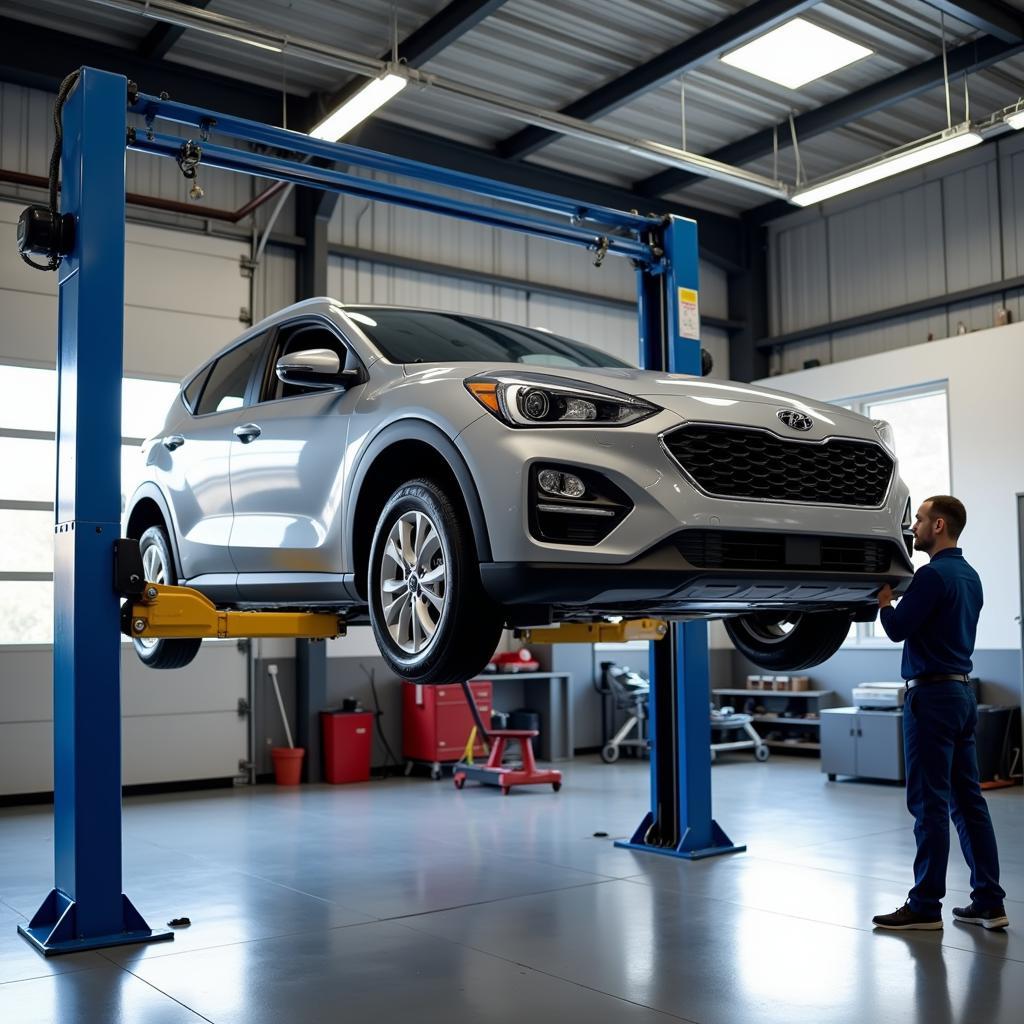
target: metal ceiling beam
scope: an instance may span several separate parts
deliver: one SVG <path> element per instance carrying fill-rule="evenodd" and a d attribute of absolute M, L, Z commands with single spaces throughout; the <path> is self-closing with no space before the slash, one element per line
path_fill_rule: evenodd
<path fill-rule="evenodd" d="M 152 28 L 140 43 L 137 49 L 140 56 L 152 59 L 162 59 L 180 38 L 186 30 L 183 26 L 177 26 L 165 23 L 161 23 Z M 182 0 L 190 5 L 199 8 L 206 8 L 212 0 Z"/>
<path fill-rule="evenodd" d="M 271 124 L 280 124 L 281 93 L 168 61 L 147 61 L 134 52 L 13 19 L 0 17 L 0 79 L 54 93 L 67 73 L 85 64 L 127 75 L 152 94 L 165 90 L 175 99 Z M 737 269 L 745 265 L 738 219 L 683 204 L 643 197 L 624 188 L 537 166 L 503 160 L 491 151 L 459 143 L 376 119 L 361 127 L 351 141 L 357 145 L 622 210 L 638 209 L 642 212 L 673 213 L 699 220 L 701 256 L 724 269 Z M 289 96 L 289 124 L 298 124 L 310 118 L 309 103 L 303 97 Z"/>
<path fill-rule="evenodd" d="M 925 0 L 930 6 L 976 29 L 1009 43 L 1024 40 L 1024 20 L 1020 12 L 997 0 Z"/>
<path fill-rule="evenodd" d="M 747 7 L 639 66 L 561 109 L 560 113 L 584 120 L 592 120 L 610 112 L 651 90 L 763 32 L 815 5 L 819 0 L 757 0 Z M 523 129 L 497 144 L 497 151 L 506 158 L 521 159 L 560 137 L 559 133 L 532 126 Z"/>
<path fill-rule="evenodd" d="M 175 99 L 228 111 L 238 115 L 274 124 L 280 123 L 281 93 L 210 72 L 163 60 L 148 60 L 132 50 L 107 44 L 6 17 L 0 17 L 0 79 L 54 93 L 66 74 L 85 65 L 125 75 L 150 92 L 166 91 Z M 304 97 L 289 96 L 289 123 L 307 115 L 307 102 Z"/>
<path fill-rule="evenodd" d="M 939 56 L 796 117 L 795 122 L 798 140 L 802 142 L 942 85 L 943 81 L 943 60 Z M 1008 43 L 991 36 L 985 36 L 947 52 L 949 77 L 976 72 L 1024 51 L 1024 40 Z M 783 121 L 773 128 L 763 130 L 720 148 L 707 155 L 714 160 L 741 166 L 772 153 L 776 131 L 781 146 L 787 145 L 790 135 L 789 121 Z M 704 180 L 703 175 L 669 169 L 633 183 L 633 190 L 646 196 L 660 196 Z"/>
<path fill-rule="evenodd" d="M 428 62 L 503 5 L 507 0 L 452 0 L 449 4 L 399 43 L 398 56 L 410 67 L 417 68 Z M 353 76 L 344 86 L 332 93 L 321 93 L 314 98 L 313 107 L 318 116 L 325 115 L 340 106 L 365 82 L 364 78 Z M 381 61 L 391 61 L 393 52 L 389 49 L 380 55 Z"/>

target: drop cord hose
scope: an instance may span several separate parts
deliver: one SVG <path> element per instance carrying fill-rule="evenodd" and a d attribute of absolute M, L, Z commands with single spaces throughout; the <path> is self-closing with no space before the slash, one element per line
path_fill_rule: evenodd
<path fill-rule="evenodd" d="M 58 221 L 58 193 L 63 134 L 62 119 L 63 106 L 80 77 L 80 71 L 76 70 L 67 76 L 62 82 L 59 88 L 53 115 L 55 133 L 49 168 L 49 207 L 54 223 Z M 20 253 L 24 262 L 35 269 L 45 271 L 57 271 L 63 258 L 57 254 L 50 255 L 48 264 L 36 263 L 24 253 Z"/>

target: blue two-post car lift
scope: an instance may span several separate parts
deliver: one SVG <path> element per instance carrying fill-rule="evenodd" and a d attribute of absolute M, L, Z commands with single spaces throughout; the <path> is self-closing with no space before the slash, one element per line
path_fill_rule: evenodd
<path fill-rule="evenodd" d="M 84 67 L 63 103 L 62 212 L 74 218 L 74 239 L 59 269 L 58 408 L 54 599 L 55 886 L 21 934 L 46 955 L 173 938 L 170 932 L 151 929 L 122 891 L 119 593 L 113 583 L 113 553 L 120 532 L 119 467 L 123 331 L 126 149 L 177 160 L 182 168 L 214 167 L 420 209 L 579 246 L 604 256 L 628 257 L 637 268 L 640 362 L 646 368 L 699 375 L 701 364 L 697 322 L 698 263 L 697 224 L 683 218 L 645 216 L 577 203 L 565 198 L 341 144 L 144 94 L 123 77 Z M 672 626 L 665 638 L 651 645 L 651 808 L 627 848 L 693 858 L 739 850 L 711 817 L 707 626 L 699 622 Z M 327 162 L 375 169 L 501 203 L 495 206 L 368 179 L 317 165 Z M 296 155 L 291 159 L 209 141 L 216 136 Z M 156 131 L 161 121 L 188 126 L 196 135 L 189 141 Z M 143 115 L 145 127 L 128 128 L 128 112 Z"/>

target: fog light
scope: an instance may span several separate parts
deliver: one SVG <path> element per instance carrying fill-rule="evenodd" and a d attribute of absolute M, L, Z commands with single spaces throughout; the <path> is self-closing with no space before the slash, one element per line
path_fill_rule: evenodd
<path fill-rule="evenodd" d="M 541 489 L 551 495 L 570 498 L 581 498 L 586 492 L 586 488 L 581 478 L 569 473 L 562 473 L 552 470 L 542 470 L 538 475 L 538 483 Z"/>

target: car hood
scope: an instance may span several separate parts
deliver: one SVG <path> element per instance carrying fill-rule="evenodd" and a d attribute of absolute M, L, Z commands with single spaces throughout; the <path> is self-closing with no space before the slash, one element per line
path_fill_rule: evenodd
<path fill-rule="evenodd" d="M 468 377 L 479 374 L 537 374 L 571 383 L 595 385 L 645 399 L 687 419 L 744 422 L 751 418 L 743 412 L 745 406 L 771 406 L 774 410 L 793 409 L 811 416 L 829 433 L 842 424 L 843 429 L 861 436 L 875 437 L 870 421 L 863 416 L 838 406 L 798 396 L 766 386 L 678 374 L 649 371 L 626 367 L 570 368 L 516 364 L 461 363 L 456 366 L 413 364 L 404 367 L 410 378 L 422 374 L 426 379 Z M 755 419 L 762 419 L 765 412 L 759 409 Z"/>

